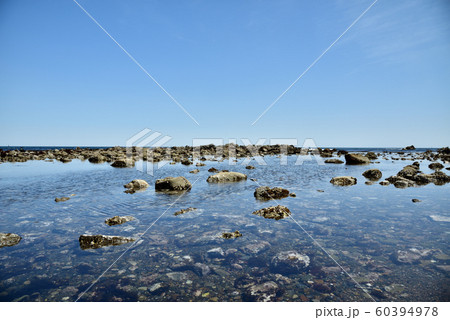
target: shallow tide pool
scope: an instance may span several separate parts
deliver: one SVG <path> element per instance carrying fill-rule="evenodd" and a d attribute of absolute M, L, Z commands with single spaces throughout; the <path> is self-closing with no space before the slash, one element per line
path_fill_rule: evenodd
<path fill-rule="evenodd" d="M 413 161 L 383 161 L 365 166 L 350 166 L 342 164 L 318 165 L 314 160 L 295 165 L 296 157 L 288 157 L 288 165 L 281 165 L 279 157 L 265 157 L 266 165 L 259 165 L 253 160 L 254 170 L 248 170 L 238 163 L 206 161 L 206 166 L 166 165 L 155 171 L 153 176 L 138 171 L 134 168 L 113 169 L 109 164 L 94 164 L 77 160 L 67 163 L 36 161 L 0 164 L 0 232 L 18 234 L 23 238 L 18 245 L 0 248 L 0 301 L 88 301 L 373 301 L 450 301 L 450 258 L 450 185 L 398 189 L 393 186 L 366 185 L 362 172 L 370 168 L 380 168 L 385 179 Z M 132 237 L 138 240 L 133 243 L 87 250 L 81 250 L 78 239 L 81 234 L 99 234 Z M 274 267 L 274 256 L 286 250 L 309 256 L 310 265 L 300 272 L 287 273 Z M 193 185 L 192 190 L 179 196 L 154 192 L 154 181 L 164 176 L 185 176 Z M 249 179 L 244 182 L 225 184 L 210 184 L 206 182 L 211 167 L 246 173 Z M 284 187 L 297 196 L 263 202 L 255 199 L 253 193 L 258 186 Z M 276 221 L 252 214 L 254 210 L 279 204 L 287 206 L 292 213 L 291 217 Z M 134 179 L 145 179 L 150 185 L 147 191 L 125 194 L 123 185 Z M 330 178 L 343 175 L 357 177 L 358 184 L 348 187 L 338 187 L 329 183 Z M 116 216 L 133 216 L 136 220 L 115 226 L 107 226 L 104 220 Z M 398 258 L 398 251 L 420 257 L 409 263 L 402 263 Z M 242 232 L 242 238 L 221 239 L 222 232 Z M 194 206 L 197 210 L 174 216 L 175 211 Z M 66 202 L 54 202 L 55 197 L 76 195 Z M 421 171 L 430 172 L 427 161 L 421 161 Z M 188 172 L 197 168 L 201 171 L 197 175 Z M 413 204 L 413 197 L 422 200 Z"/>

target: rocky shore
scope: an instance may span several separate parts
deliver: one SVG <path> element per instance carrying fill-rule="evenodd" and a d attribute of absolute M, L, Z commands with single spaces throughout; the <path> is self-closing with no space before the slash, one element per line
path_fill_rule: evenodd
<path fill-rule="evenodd" d="M 152 162 L 169 161 L 173 163 L 179 163 L 190 166 L 196 160 L 202 161 L 235 158 L 244 158 L 258 156 L 319 154 L 322 158 L 329 158 L 345 156 L 346 164 L 367 164 L 379 158 L 397 160 L 422 160 L 450 162 L 450 147 L 441 148 L 434 152 L 430 150 L 423 152 L 416 152 L 411 149 L 407 149 L 394 153 L 388 151 L 380 153 L 368 152 L 361 154 L 351 154 L 345 150 L 322 148 L 315 150 L 304 149 L 290 145 L 254 145 L 248 146 L 232 144 L 217 146 L 211 144 L 198 147 L 185 146 L 181 147 L 167 147 L 147 148 L 135 147 L 127 148 L 118 146 L 104 149 L 77 148 L 73 149 L 29 150 L 20 149 L 7 151 L 0 149 L 0 162 L 25 162 L 31 160 L 54 160 L 66 163 L 76 159 L 93 163 L 101 163 L 108 162 L 114 167 L 120 168 L 135 166 L 135 161 L 142 160 Z M 341 159 L 326 159 L 325 163 L 342 163 Z M 246 169 L 254 169 L 252 165 Z"/>

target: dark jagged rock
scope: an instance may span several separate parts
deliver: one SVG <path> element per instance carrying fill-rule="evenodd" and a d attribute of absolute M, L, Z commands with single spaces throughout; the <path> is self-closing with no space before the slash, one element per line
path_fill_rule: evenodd
<path fill-rule="evenodd" d="M 254 193 L 255 198 L 259 200 L 266 200 L 279 199 L 283 198 L 288 197 L 290 193 L 289 190 L 278 187 L 270 188 L 267 186 L 261 186 L 256 189 Z"/>
<path fill-rule="evenodd" d="M 219 172 L 219 170 L 213 167 L 209 169 L 208 168 L 208 172 Z"/>
<path fill-rule="evenodd" d="M 287 207 L 279 205 L 275 206 L 261 209 L 253 212 L 253 214 L 261 216 L 267 219 L 272 219 L 279 220 L 290 216 L 291 212 L 290 211 Z"/>
<path fill-rule="evenodd" d="M 226 239 L 230 239 L 235 238 L 242 237 L 242 234 L 238 231 L 234 231 L 236 232 L 226 232 L 222 234 L 222 238 Z"/>
<path fill-rule="evenodd" d="M 115 161 L 110 165 L 113 167 L 117 168 L 121 168 L 134 167 L 135 163 L 133 160 L 129 159 L 119 159 Z"/>
<path fill-rule="evenodd" d="M 413 146 L 415 145 L 409 145 L 411 146 L 407 146 L 401 150 L 413 150 L 417 149 Z"/>
<path fill-rule="evenodd" d="M 324 161 L 325 163 L 340 164 L 341 164 L 345 162 L 339 159 L 328 159 Z"/>
<path fill-rule="evenodd" d="M 360 165 L 369 164 L 370 162 L 369 158 L 359 154 L 345 154 L 346 164 L 351 165 Z"/>
<path fill-rule="evenodd" d="M 431 170 L 435 170 L 435 171 L 443 169 L 445 167 L 440 163 L 437 162 L 429 164 L 429 166 L 428 166 Z"/>
<path fill-rule="evenodd" d="M 176 216 L 189 212 L 197 210 L 197 208 L 189 207 L 190 208 L 182 209 L 180 210 L 175 212 L 174 215 Z"/>
<path fill-rule="evenodd" d="M 182 176 L 178 176 L 180 177 L 167 177 L 163 179 L 160 179 L 156 180 L 155 185 L 155 189 L 156 191 L 167 192 L 174 192 L 187 191 L 191 189 L 192 187 L 191 183 L 184 177 Z"/>
<path fill-rule="evenodd" d="M 362 175 L 366 178 L 370 180 L 377 180 L 381 178 L 382 176 L 382 174 L 380 170 L 378 169 L 368 169 L 370 170 L 366 170 Z"/>
<path fill-rule="evenodd" d="M 357 179 L 355 177 L 347 176 L 338 176 L 340 177 L 335 177 L 330 180 L 330 184 L 331 183 L 338 186 L 349 186 L 354 185 L 357 183 Z"/>
<path fill-rule="evenodd" d="M 62 197 L 58 198 L 55 198 L 55 202 L 62 202 L 70 200 L 70 197 Z"/>
<path fill-rule="evenodd" d="M 421 202 L 421 200 L 417 199 L 412 199 L 412 202 L 417 203 L 417 202 Z"/>
<path fill-rule="evenodd" d="M 249 165 L 245 167 L 246 169 L 250 170 L 255 169 L 255 167 L 250 165 Z"/>
<path fill-rule="evenodd" d="M 124 223 L 134 220 L 134 217 L 130 216 L 115 216 L 112 218 L 110 218 L 106 220 L 105 219 L 105 223 L 110 226 L 123 224 Z"/>
<path fill-rule="evenodd" d="M 81 250 L 91 249 L 95 249 L 107 246 L 113 246 L 120 245 L 131 242 L 135 241 L 135 239 L 131 238 L 124 237 L 118 236 L 96 235 L 81 235 L 79 238 L 79 242 Z"/>
<path fill-rule="evenodd" d="M 0 248 L 4 247 L 8 247 L 16 245 L 20 242 L 22 238 L 19 235 L 11 233 L 0 233 Z"/>

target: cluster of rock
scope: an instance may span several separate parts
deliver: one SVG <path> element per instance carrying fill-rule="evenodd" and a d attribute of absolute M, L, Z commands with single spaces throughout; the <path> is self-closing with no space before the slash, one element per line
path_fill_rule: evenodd
<path fill-rule="evenodd" d="M 425 174 L 420 171 L 420 166 L 419 162 L 415 162 L 412 164 L 406 166 L 395 175 L 387 178 L 386 180 L 393 185 L 398 188 L 404 188 L 425 185 L 431 183 L 438 185 L 443 185 L 450 182 L 450 176 L 446 175 L 444 172 L 440 171 L 443 167 L 440 163 L 434 164 L 435 163 L 430 164 L 429 168 L 436 170 L 436 171 L 430 174 Z"/>
<path fill-rule="evenodd" d="M 267 219 L 272 219 L 279 220 L 290 216 L 291 212 L 290 211 L 287 207 L 280 205 L 276 205 L 278 206 L 273 206 L 265 208 L 260 209 L 253 212 L 253 214 L 261 216 Z"/>
<path fill-rule="evenodd" d="M 331 179 L 330 182 L 331 183 L 338 186 L 349 186 L 354 185 L 357 183 L 357 179 L 355 177 L 347 176 L 339 176 Z"/>
<path fill-rule="evenodd" d="M 91 249 L 95 249 L 107 246 L 113 246 L 120 245 L 131 242 L 133 242 L 136 240 L 133 238 L 116 236 L 100 235 L 80 235 L 79 240 L 80 247 L 82 250 Z"/>
<path fill-rule="evenodd" d="M 8 247 L 16 245 L 20 242 L 22 238 L 19 235 L 11 233 L 0 233 L 0 248 L 4 247 Z"/>

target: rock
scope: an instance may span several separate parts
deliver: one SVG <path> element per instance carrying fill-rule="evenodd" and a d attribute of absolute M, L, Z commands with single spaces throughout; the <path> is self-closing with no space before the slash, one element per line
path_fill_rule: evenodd
<path fill-rule="evenodd" d="M 406 165 L 402 170 L 397 173 L 397 176 L 410 180 L 414 179 L 414 178 L 418 173 L 419 167 L 414 165 Z"/>
<path fill-rule="evenodd" d="M 112 167 L 119 168 L 134 167 L 135 163 L 132 159 L 128 159 L 124 158 L 126 159 L 119 159 L 115 161 L 111 164 Z"/>
<path fill-rule="evenodd" d="M 302 255 L 295 251 L 284 251 L 286 252 L 281 252 L 272 258 L 270 268 L 272 273 L 279 273 L 284 275 L 301 273 L 309 266 L 310 262 L 310 258 L 306 255 Z"/>
<path fill-rule="evenodd" d="M 171 272 L 166 274 L 166 276 L 170 279 L 174 281 L 184 281 L 188 279 L 188 275 L 186 273 L 182 272 Z"/>
<path fill-rule="evenodd" d="M 164 291 L 165 291 L 166 286 L 162 283 L 157 283 L 153 285 L 147 290 L 154 295 L 162 293 Z"/>
<path fill-rule="evenodd" d="M 382 181 L 379 183 L 379 184 L 383 186 L 386 186 L 390 184 L 390 182 L 386 180 Z"/>
<path fill-rule="evenodd" d="M 270 246 L 270 244 L 266 241 L 255 241 L 241 248 L 241 251 L 246 254 L 253 255 L 258 254 L 263 251 L 268 249 Z"/>
<path fill-rule="evenodd" d="M 123 224 L 124 223 L 134 220 L 134 217 L 130 216 L 115 216 L 112 218 L 110 218 L 106 220 L 105 219 L 105 223 L 110 226 Z"/>
<path fill-rule="evenodd" d="M 349 176 L 338 176 L 340 177 L 335 177 L 330 180 L 330 183 L 340 186 L 349 186 L 354 185 L 357 183 L 357 179 L 353 177 Z"/>
<path fill-rule="evenodd" d="M 198 169 L 194 169 L 196 170 L 189 171 L 189 173 L 196 174 L 201 171 Z"/>
<path fill-rule="evenodd" d="M 387 178 L 386 180 L 391 183 L 397 188 L 404 188 L 411 187 L 415 186 L 415 182 L 411 180 L 407 179 L 397 175 Z"/>
<path fill-rule="evenodd" d="M 296 197 L 296 194 L 294 193 L 290 193 L 289 196 L 292 197 Z"/>
<path fill-rule="evenodd" d="M 191 183 L 184 177 L 182 176 L 178 176 L 180 177 L 167 177 L 163 179 L 160 179 L 156 180 L 155 185 L 155 191 L 169 192 L 189 191 L 192 187 Z"/>
<path fill-rule="evenodd" d="M 403 250 L 399 250 L 393 254 L 393 260 L 395 263 L 402 264 L 414 264 L 419 263 L 419 260 L 427 257 L 434 253 L 435 250 L 428 250 L 430 249 L 421 250 L 414 248 L 409 248 L 411 249 Z"/>
<path fill-rule="evenodd" d="M 55 202 L 63 202 L 71 199 L 68 197 L 61 197 L 59 198 L 55 198 Z"/>
<path fill-rule="evenodd" d="M 227 239 L 237 238 L 242 236 L 242 234 L 238 231 L 234 231 L 236 232 L 226 232 L 222 234 L 222 238 Z"/>
<path fill-rule="evenodd" d="M 212 175 L 207 178 L 207 182 L 212 183 L 220 183 L 237 182 L 245 180 L 247 180 L 247 175 L 237 172 L 219 172 L 218 174 Z"/>
<path fill-rule="evenodd" d="M 113 246 L 120 245 L 131 242 L 136 240 L 132 238 L 123 237 L 119 236 L 97 235 L 81 235 L 79 238 L 79 242 L 81 250 L 91 249 L 95 249 L 107 246 Z"/>
<path fill-rule="evenodd" d="M 272 219 L 279 220 L 287 217 L 291 214 L 290 210 L 286 207 L 285 206 L 277 205 L 278 206 L 273 206 L 261 209 L 258 210 L 253 212 L 253 214 L 261 216 L 267 219 Z"/>
<path fill-rule="evenodd" d="M 245 167 L 246 169 L 250 170 L 255 169 L 255 167 L 250 165 L 249 165 Z"/>
<path fill-rule="evenodd" d="M 105 157 L 99 154 L 95 154 L 97 155 L 94 155 L 88 158 L 88 161 L 91 163 L 102 163 L 106 161 Z"/>
<path fill-rule="evenodd" d="M 201 162 L 197 162 L 199 163 L 196 163 L 197 168 L 198 167 L 205 166 L 205 164 Z"/>
<path fill-rule="evenodd" d="M 339 159 L 328 159 L 324 161 L 325 163 L 340 164 L 341 164 L 345 162 Z"/>
<path fill-rule="evenodd" d="M 366 157 L 370 160 L 374 160 L 378 159 L 377 155 L 373 152 L 367 152 L 365 156 Z"/>
<path fill-rule="evenodd" d="M 254 197 L 259 200 L 266 200 L 279 199 L 284 198 L 289 196 L 289 190 L 278 187 L 270 188 L 267 186 L 261 186 L 256 189 L 254 193 Z"/>
<path fill-rule="evenodd" d="M 8 247 L 16 245 L 20 242 L 22 238 L 19 235 L 11 233 L 0 233 L 0 248 L 4 247 Z"/>
<path fill-rule="evenodd" d="M 444 168 L 444 166 L 440 163 L 437 162 L 429 164 L 428 168 L 429 167 L 432 170 L 440 170 Z"/>
<path fill-rule="evenodd" d="M 349 165 L 358 165 L 369 164 L 370 162 L 369 158 L 359 154 L 350 154 L 350 153 L 345 155 L 346 164 Z"/>
<path fill-rule="evenodd" d="M 219 247 L 208 250 L 207 253 L 208 257 L 213 258 L 221 258 L 225 256 L 225 253 L 222 248 Z"/>
<path fill-rule="evenodd" d="M 175 212 L 174 215 L 177 216 L 185 213 L 188 212 L 197 210 L 197 208 L 189 207 L 190 208 L 182 209 L 180 210 Z"/>
<path fill-rule="evenodd" d="M 208 168 L 208 172 L 218 172 L 219 170 L 213 167 L 209 169 Z"/>
<path fill-rule="evenodd" d="M 181 162 L 181 164 L 188 166 L 188 165 L 192 165 L 194 163 L 188 159 L 182 159 Z"/>
<path fill-rule="evenodd" d="M 245 292 L 243 296 L 243 301 L 260 302 L 265 302 L 274 301 L 276 297 L 279 290 L 278 286 L 274 281 L 270 281 L 260 284 L 256 284 L 249 287 Z"/>
<path fill-rule="evenodd" d="M 417 202 L 421 202 L 421 200 L 417 199 L 412 199 L 412 202 L 417 203 Z"/>
<path fill-rule="evenodd" d="M 380 170 L 378 169 L 368 169 L 370 170 L 366 170 L 362 175 L 366 178 L 370 180 L 377 180 L 381 178 L 382 176 L 382 174 Z"/>
<path fill-rule="evenodd" d="M 129 190 L 125 191 L 127 193 L 134 193 L 137 191 L 141 191 L 146 189 L 149 185 L 145 180 L 137 179 L 136 179 L 127 184 L 126 184 L 123 186 Z"/>
<path fill-rule="evenodd" d="M 321 280 L 316 280 L 313 285 L 312 288 L 312 289 L 322 293 L 329 293 L 333 291 L 334 291 L 334 287 L 331 287 L 325 283 Z"/>
<path fill-rule="evenodd" d="M 407 146 L 401 150 L 413 150 L 417 149 L 413 146 L 415 145 L 409 145 L 411 146 Z"/>

